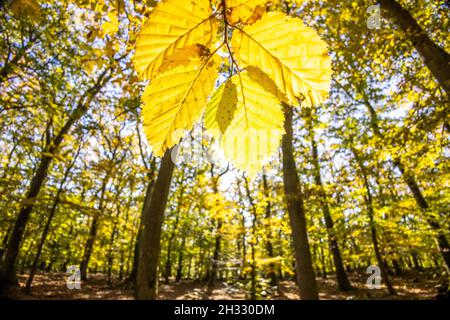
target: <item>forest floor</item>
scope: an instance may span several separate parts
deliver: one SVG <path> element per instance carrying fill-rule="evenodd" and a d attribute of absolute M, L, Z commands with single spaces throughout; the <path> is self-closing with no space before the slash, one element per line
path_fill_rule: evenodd
<path fill-rule="evenodd" d="M 364 285 L 368 275 L 350 274 L 350 280 L 356 289 L 348 292 L 337 292 L 334 278 L 330 275 L 326 279 L 318 276 L 320 298 L 324 300 L 356 300 L 379 299 L 388 300 L 393 299 L 397 300 L 416 299 L 433 299 L 437 294 L 437 287 L 440 283 L 440 277 L 433 272 L 420 272 L 422 273 L 407 274 L 401 277 L 391 277 L 398 295 L 390 295 L 385 288 L 379 289 L 369 289 Z M 15 299 L 109 299 L 114 300 L 133 299 L 133 293 L 123 282 L 116 280 L 109 285 L 104 274 L 92 274 L 88 281 L 81 284 L 81 289 L 68 289 L 65 281 L 66 273 L 37 273 L 34 280 L 32 290 L 29 295 L 22 290 L 17 290 L 9 297 Z M 206 283 L 201 281 L 183 280 L 177 283 L 165 284 L 161 282 L 159 290 L 159 299 L 185 299 L 189 300 L 204 299 L 234 299 L 238 300 L 248 298 L 243 288 L 223 282 L 218 282 L 213 291 L 208 294 L 206 290 Z M 278 286 L 273 288 L 272 293 L 266 295 L 263 299 L 299 299 L 296 284 L 292 281 L 281 281 Z M 25 285 L 27 274 L 18 276 L 21 286 Z"/>

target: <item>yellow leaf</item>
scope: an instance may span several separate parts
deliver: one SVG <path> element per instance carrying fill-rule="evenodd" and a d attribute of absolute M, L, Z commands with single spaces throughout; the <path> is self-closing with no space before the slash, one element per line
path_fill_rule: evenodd
<path fill-rule="evenodd" d="M 219 56 L 214 53 L 207 56 L 195 55 L 191 56 L 185 55 L 186 62 L 176 64 L 172 68 L 168 67 L 163 74 L 162 72 L 152 80 L 146 89 L 143 95 L 143 108 L 142 115 L 145 132 L 156 156 L 162 156 L 166 150 L 177 144 L 184 134 L 185 130 L 190 130 L 203 112 L 208 98 L 214 87 L 215 81 L 221 61 Z M 200 48 L 198 52 L 203 52 L 204 48 Z"/>
<path fill-rule="evenodd" d="M 239 22 L 246 24 L 251 24 L 259 20 L 266 10 L 266 4 L 269 0 L 226 0 L 227 12 L 227 19 L 230 24 L 235 24 Z"/>
<path fill-rule="evenodd" d="M 165 58 L 174 54 L 177 49 L 190 45 L 199 44 L 210 47 L 214 44 L 215 36 L 218 26 L 218 22 L 212 15 L 212 11 L 209 0 L 184 1 L 174 0 L 169 0 L 158 3 L 157 7 L 153 10 L 148 20 L 144 25 L 136 40 L 136 51 L 133 59 L 135 68 L 142 79 L 153 79 L 159 73 L 159 69 L 164 62 Z"/>
<path fill-rule="evenodd" d="M 226 158 L 230 160 L 237 168 L 244 170 L 253 176 L 258 172 L 274 152 L 278 149 L 281 138 L 284 132 L 284 115 L 279 100 L 272 94 L 263 89 L 261 86 L 251 80 L 247 72 L 242 72 L 234 76 L 228 81 L 233 84 L 237 92 L 237 103 L 233 118 L 229 124 L 224 135 L 220 135 L 218 128 L 222 125 L 220 122 L 222 118 L 215 114 L 222 112 L 220 108 L 222 98 L 231 89 L 227 89 L 227 84 L 222 85 L 222 97 L 214 99 L 213 97 L 207 107 L 205 122 L 207 128 L 216 138 L 220 138 L 220 145 Z"/>
<path fill-rule="evenodd" d="M 210 50 L 206 47 L 197 43 L 196 45 L 190 45 L 180 48 L 175 49 L 174 53 L 169 56 L 165 56 L 163 60 L 163 64 L 161 66 L 158 71 L 162 73 L 174 67 L 183 65 L 187 66 L 191 60 L 186 57 L 208 57 L 210 54 Z"/>
<path fill-rule="evenodd" d="M 219 128 L 223 135 L 234 117 L 234 115 L 237 105 L 237 92 L 236 85 L 230 80 L 229 80 L 219 87 L 211 98 L 206 108 L 205 122 L 205 126 L 210 129 L 215 129 Z"/>
<path fill-rule="evenodd" d="M 304 25 L 301 20 L 289 17 L 282 13 L 271 12 L 267 14 L 260 20 L 254 24 L 241 29 L 236 27 L 233 33 L 232 44 L 235 56 L 241 66 L 254 66 L 258 68 L 274 81 L 281 92 L 287 97 L 291 104 L 297 104 L 297 98 L 304 97 L 307 104 L 311 103 L 316 104 L 322 102 L 328 93 L 331 76 L 331 67 L 326 45 L 313 30 Z"/>
<path fill-rule="evenodd" d="M 96 66 L 97 66 L 97 62 L 92 60 L 88 61 L 83 62 L 84 70 L 89 74 L 91 74 Z"/>
<path fill-rule="evenodd" d="M 258 68 L 253 66 L 248 66 L 247 65 L 246 70 L 251 80 L 257 83 L 261 86 L 267 91 L 274 95 L 275 96 L 282 102 L 288 102 L 287 99 L 286 95 L 282 92 L 281 92 L 275 83 L 268 75 Z"/>
<path fill-rule="evenodd" d="M 116 34 L 118 32 L 119 26 L 119 22 L 117 16 L 117 14 L 114 10 L 113 12 L 109 12 L 107 15 L 109 21 L 105 21 L 102 25 L 102 30 L 103 30 L 105 34 L 112 35 Z"/>

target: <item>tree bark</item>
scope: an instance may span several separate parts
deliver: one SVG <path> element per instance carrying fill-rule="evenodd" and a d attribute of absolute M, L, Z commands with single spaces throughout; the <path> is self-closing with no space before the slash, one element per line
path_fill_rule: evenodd
<path fill-rule="evenodd" d="M 132 268 L 128 279 L 129 283 L 136 287 L 138 262 L 139 260 L 139 250 L 142 236 L 143 222 L 143 218 L 149 207 L 151 199 L 152 192 L 154 188 L 155 181 L 154 176 L 154 157 L 152 161 L 151 171 L 148 175 L 149 180 L 145 195 L 143 204 L 141 217 L 139 223 L 139 227 L 134 247 L 134 252 Z M 145 164 L 145 159 L 143 159 L 143 160 Z"/>
<path fill-rule="evenodd" d="M 141 240 L 139 248 L 139 255 L 137 273 L 137 277 L 136 298 L 140 300 L 147 299 L 153 300 L 157 298 L 158 282 L 158 270 L 160 247 L 161 229 L 172 177 L 174 169 L 174 164 L 171 158 L 171 148 L 165 152 L 165 154 L 161 161 L 157 179 L 154 187 L 149 205 L 143 213 L 143 226 Z"/>
<path fill-rule="evenodd" d="M 300 189 L 300 184 L 297 173 L 293 152 L 293 131 L 292 127 L 293 111 L 290 106 L 284 105 L 285 121 L 285 133 L 282 140 L 283 170 L 285 197 L 291 225 L 296 263 L 297 284 L 299 285 L 300 299 L 313 300 L 319 300 L 316 280 L 313 268 L 309 244 L 308 241 L 306 221 L 303 200 L 303 196 Z"/>
<path fill-rule="evenodd" d="M 422 57 L 425 64 L 433 75 L 448 94 L 450 94 L 450 55 L 442 48 L 432 41 L 407 10 L 402 7 L 396 0 L 378 0 L 378 2 L 391 18 L 402 30 L 406 39 L 408 39 Z"/>

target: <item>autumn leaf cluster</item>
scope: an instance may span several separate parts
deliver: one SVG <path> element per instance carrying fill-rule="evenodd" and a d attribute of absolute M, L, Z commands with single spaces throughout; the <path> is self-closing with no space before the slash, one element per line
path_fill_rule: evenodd
<path fill-rule="evenodd" d="M 224 0 L 220 1 L 200 0 L 182 1 L 168 0 L 159 2 L 137 36 L 134 65 L 141 79 L 150 81 L 142 97 L 143 106 L 142 117 L 147 138 L 157 156 L 163 155 L 165 151 L 179 142 L 182 138 L 205 113 L 205 126 L 219 141 L 224 154 L 238 168 L 255 173 L 278 147 L 282 135 L 284 122 L 283 105 L 320 104 L 327 95 L 331 74 L 330 61 L 326 46 L 313 29 L 306 26 L 301 20 L 270 9 L 266 0 Z"/>

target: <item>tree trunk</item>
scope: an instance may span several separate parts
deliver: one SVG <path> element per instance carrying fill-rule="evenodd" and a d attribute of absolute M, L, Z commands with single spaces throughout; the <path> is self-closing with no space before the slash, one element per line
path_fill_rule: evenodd
<path fill-rule="evenodd" d="M 306 221 L 303 200 L 303 196 L 300 189 L 300 184 L 297 173 L 293 152 L 293 130 L 292 128 L 293 110 L 290 106 L 284 105 L 285 121 L 285 133 L 282 140 L 283 170 L 285 197 L 291 225 L 296 263 L 296 267 L 297 281 L 301 299 L 315 300 L 319 299 L 316 280 L 312 264 L 310 249 L 308 241 Z"/>
<path fill-rule="evenodd" d="M 212 291 L 214 286 L 217 279 L 217 275 L 218 265 L 221 249 L 221 244 L 222 236 L 221 232 L 222 224 L 223 223 L 222 218 L 219 218 L 217 222 L 216 229 L 215 245 L 214 246 L 213 258 L 209 277 L 208 282 L 206 294 L 209 295 Z M 212 188 L 214 193 L 217 194 L 218 192 L 218 181 L 220 177 L 228 171 L 228 168 L 216 177 L 214 173 L 214 166 L 215 165 L 211 164 L 210 171 L 212 183 Z"/>
<path fill-rule="evenodd" d="M 26 285 L 26 289 L 30 290 L 37 267 L 42 251 L 44 245 L 49 231 L 50 229 L 51 223 L 55 214 L 60 201 L 60 197 L 63 191 L 63 188 L 69 176 L 70 172 L 74 166 L 77 159 L 81 150 L 81 144 L 80 144 L 73 159 L 67 168 L 64 173 L 63 179 L 61 181 L 57 192 L 48 218 L 43 231 L 37 250 L 28 279 Z"/>
<path fill-rule="evenodd" d="M 381 252 L 379 247 L 376 229 L 373 217 L 373 213 L 372 200 L 370 195 L 370 191 L 366 187 L 367 195 L 366 200 L 368 209 L 369 221 L 371 233 L 371 237 L 377 262 L 380 269 L 382 278 L 390 294 L 396 295 L 395 289 L 393 287 L 388 276 L 387 271 L 385 267 L 385 262 L 382 258 Z"/>
<path fill-rule="evenodd" d="M 334 228 L 334 223 L 331 215 L 325 190 L 322 183 L 320 167 L 317 146 L 314 133 L 311 125 L 309 129 L 310 133 L 312 153 L 312 159 L 314 170 L 314 176 L 315 182 L 319 190 L 319 196 L 321 200 L 321 205 L 327 231 L 329 246 L 333 259 L 339 291 L 348 291 L 353 289 L 348 279 L 342 260 L 341 254 L 339 248 L 336 234 Z"/>
<path fill-rule="evenodd" d="M 3 248 L 5 248 L 7 244 L 9 237 L 13 227 L 10 225 L 7 230 L 5 234 L 4 235 L 2 242 L 2 247 L 0 249 L 0 262 L 2 257 L 3 256 L 4 250 Z"/>
<path fill-rule="evenodd" d="M 413 45 L 423 59 L 425 64 L 433 75 L 449 95 L 450 93 L 450 55 L 430 39 L 426 33 L 408 11 L 401 6 L 396 0 L 378 0 L 378 2 L 391 18 L 402 30 L 405 36 Z"/>
<path fill-rule="evenodd" d="M 256 250 L 255 246 L 257 243 L 257 232 L 256 228 L 257 216 L 257 210 L 252 196 L 250 190 L 249 184 L 247 179 L 244 175 L 244 180 L 247 197 L 249 201 L 251 208 L 253 217 L 252 222 L 252 238 L 250 242 L 251 250 L 251 263 L 250 282 L 251 286 L 250 291 L 250 299 L 255 301 L 257 292 L 256 291 L 256 263 L 255 250 Z"/>
<path fill-rule="evenodd" d="M 108 252 L 107 263 L 107 281 L 108 285 L 112 286 L 112 270 L 114 263 L 114 244 L 116 236 L 118 232 L 117 225 L 118 223 L 117 218 L 119 214 L 119 209 L 118 211 L 113 225 L 113 229 L 110 236 L 110 247 Z"/>
<path fill-rule="evenodd" d="M 266 248 L 269 258 L 274 258 L 274 252 L 273 248 L 272 239 L 271 224 L 269 223 L 267 227 L 267 233 Z M 277 283 L 277 279 L 275 267 L 275 263 L 269 263 L 269 271 L 267 275 L 269 277 L 271 286 L 275 286 Z M 262 175 L 263 181 L 263 189 L 265 197 L 269 199 L 270 195 L 269 188 L 265 171 L 264 170 Z M 267 199 L 267 204 L 265 210 L 265 218 L 266 220 L 270 219 L 271 215 L 271 201 Z"/>
<path fill-rule="evenodd" d="M 165 264 L 164 273 L 165 283 L 168 284 L 169 282 L 169 278 L 171 277 L 172 273 L 172 262 L 171 258 L 173 242 L 178 229 L 179 221 L 181 213 L 181 204 L 184 194 L 185 185 L 184 182 L 184 176 L 185 172 L 183 169 L 180 181 L 181 187 L 180 193 L 177 202 L 178 206 L 176 214 L 174 226 L 169 237 L 167 255 Z"/>
<path fill-rule="evenodd" d="M 93 217 L 89 233 L 88 238 L 85 245 L 84 252 L 81 264 L 80 263 L 80 268 L 81 280 L 86 282 L 87 278 L 87 272 L 89 263 L 97 233 L 99 225 L 99 215 L 97 212 Z"/>
<path fill-rule="evenodd" d="M 186 237 L 187 236 L 183 235 L 180 250 L 179 248 L 178 264 L 177 271 L 176 275 L 175 282 L 179 282 L 181 280 L 182 276 L 182 270 L 184 255 L 184 249 L 185 245 Z"/>
<path fill-rule="evenodd" d="M 382 257 L 381 252 L 378 241 L 377 233 L 374 218 L 373 201 L 367 174 L 366 169 L 363 163 L 362 158 L 361 160 L 355 148 L 351 148 L 360 169 L 366 191 L 365 202 L 366 202 L 367 210 L 368 215 L 372 241 L 377 262 L 378 266 L 380 269 L 382 278 L 390 294 L 396 295 L 395 291 L 388 276 L 387 271 L 385 267 L 385 262 Z"/>
<path fill-rule="evenodd" d="M 5 294 L 9 287 L 18 285 L 15 270 L 16 262 L 26 225 L 33 207 L 32 201 L 37 197 L 45 179 L 47 176 L 49 166 L 53 158 L 45 155 L 42 159 L 36 172 L 32 179 L 29 191 L 26 197 L 26 201 L 18 216 L 12 232 L 9 238 L 8 244 L 0 262 L 0 297 Z"/>
<path fill-rule="evenodd" d="M 246 229 L 245 222 L 245 218 L 246 218 L 243 211 L 241 209 L 241 225 L 242 235 L 241 239 L 242 243 L 242 258 L 241 267 L 240 280 L 244 280 L 245 278 L 244 269 L 245 271 L 246 265 L 247 245 Z"/>
<path fill-rule="evenodd" d="M 164 158 L 162 158 L 158 175 L 151 197 L 149 205 L 143 213 L 143 223 L 142 236 L 140 240 L 138 265 L 137 272 L 137 277 L 136 298 L 141 300 L 146 299 L 156 299 L 158 286 L 158 270 L 160 247 L 161 229 L 172 177 L 174 169 L 174 164 L 171 158 L 171 148 L 165 152 Z"/>
<path fill-rule="evenodd" d="M 210 276 L 208 280 L 208 291 L 211 291 L 214 286 L 217 279 L 217 275 L 218 265 L 221 249 L 221 244 L 222 234 L 221 236 L 222 221 L 220 218 L 217 222 L 216 229 L 216 234 L 214 246 L 213 259 L 210 274 Z"/>
<path fill-rule="evenodd" d="M 134 247 L 134 252 L 132 269 L 129 276 L 129 283 L 136 287 L 137 275 L 137 270 L 139 258 L 139 252 L 140 244 L 142 236 L 143 222 L 143 218 L 149 207 L 151 199 L 152 192 L 154 188 L 155 181 L 153 173 L 153 169 L 152 172 L 148 175 L 149 182 L 147 187 L 143 205 L 141 217 L 139 223 L 139 227 Z M 155 163 L 152 161 L 153 164 Z M 145 159 L 142 160 L 145 161 Z"/>
<path fill-rule="evenodd" d="M 106 173 L 102 184 L 98 210 L 94 214 L 87 241 L 85 245 L 83 257 L 80 266 L 81 281 L 87 281 L 87 272 L 90 259 L 93 249 L 99 227 L 100 221 L 100 217 L 103 212 L 106 189 L 109 179 L 111 172 L 111 170 Z"/>

